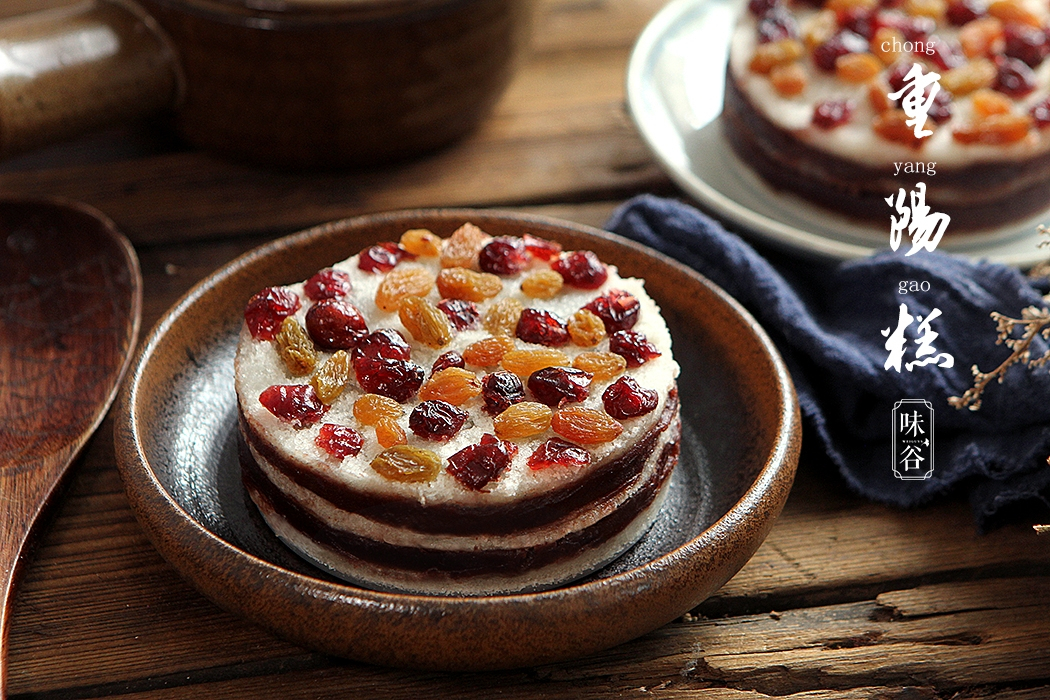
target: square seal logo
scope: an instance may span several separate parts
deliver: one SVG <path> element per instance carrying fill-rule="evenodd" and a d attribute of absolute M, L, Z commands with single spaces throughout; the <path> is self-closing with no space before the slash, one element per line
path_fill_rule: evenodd
<path fill-rule="evenodd" d="M 895 403 L 892 413 L 892 469 L 896 478 L 904 480 L 923 480 L 931 477 L 934 470 L 934 410 L 931 403 L 922 399 L 902 399 Z"/>

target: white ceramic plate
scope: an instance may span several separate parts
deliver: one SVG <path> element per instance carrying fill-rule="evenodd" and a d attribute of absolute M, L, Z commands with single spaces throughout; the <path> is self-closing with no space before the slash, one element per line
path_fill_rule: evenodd
<path fill-rule="evenodd" d="M 778 246 L 821 258 L 846 259 L 861 257 L 889 246 L 890 212 L 888 206 L 885 226 L 866 224 L 819 207 L 796 196 L 773 189 L 736 156 L 723 135 L 720 117 L 730 34 L 743 4 L 742 0 L 675 0 L 658 13 L 642 33 L 630 58 L 627 77 L 627 98 L 632 117 L 646 142 L 669 175 L 706 210 L 725 221 L 736 230 Z M 1038 224 L 1050 222 L 1050 210 L 998 229 L 971 233 L 942 241 L 937 250 L 1027 267 L 1049 257 L 1039 246 Z"/>

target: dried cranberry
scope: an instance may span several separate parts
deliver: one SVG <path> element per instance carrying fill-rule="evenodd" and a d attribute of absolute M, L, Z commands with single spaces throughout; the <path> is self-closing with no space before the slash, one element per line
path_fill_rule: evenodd
<path fill-rule="evenodd" d="M 415 259 L 413 255 L 401 248 L 398 244 L 390 242 L 383 242 L 363 250 L 359 255 L 358 268 L 367 272 L 387 272 L 392 269 L 403 259 Z"/>
<path fill-rule="evenodd" d="M 840 22 L 841 26 L 861 36 L 870 41 L 874 35 L 877 28 L 877 19 L 875 15 L 871 10 L 859 9 L 854 9 L 845 13 Z"/>
<path fill-rule="evenodd" d="M 253 295 L 246 305 L 244 316 L 249 330 L 253 338 L 264 340 L 272 340 L 279 330 L 284 319 L 293 314 L 301 307 L 301 301 L 296 294 L 282 287 L 269 287 Z"/>
<path fill-rule="evenodd" d="M 1018 59 L 1033 68 L 1041 64 L 1050 52 L 1050 40 L 1045 31 L 1027 25 L 1016 23 L 1008 23 L 1004 26 L 1005 48 L 1004 52 L 1006 56 Z"/>
<path fill-rule="evenodd" d="M 879 28 L 884 27 L 895 29 L 901 32 L 907 41 L 915 42 L 924 41 L 936 28 L 936 21 L 930 17 L 922 16 L 909 16 L 897 11 L 886 11 L 878 13 L 876 21 Z"/>
<path fill-rule="evenodd" d="M 975 19 L 982 17 L 987 14 L 987 3 L 983 0 L 950 0 L 946 13 L 946 17 L 951 24 L 957 26 L 961 26 Z"/>
<path fill-rule="evenodd" d="M 411 349 L 401 332 L 388 328 L 381 328 L 369 334 L 358 343 L 354 349 L 353 356 L 354 360 L 364 357 L 378 357 L 403 360 L 409 360 L 411 356 Z"/>
<path fill-rule="evenodd" d="M 890 69 L 887 75 L 887 81 L 891 89 L 891 93 L 896 93 L 903 89 L 907 84 L 907 76 L 912 68 L 913 64 L 905 62 L 896 62 Z"/>
<path fill-rule="evenodd" d="M 787 39 L 796 39 L 798 35 L 798 25 L 793 15 L 782 6 L 777 5 L 758 20 L 757 31 L 760 43 L 765 43 Z"/>
<path fill-rule="evenodd" d="M 1034 90 L 1036 86 L 1034 73 L 1028 65 L 1018 59 L 999 56 L 996 61 L 998 71 L 993 88 L 994 89 L 1016 99 L 1026 96 Z"/>
<path fill-rule="evenodd" d="M 841 29 L 829 39 L 815 48 L 812 57 L 816 65 L 823 70 L 831 72 L 835 70 L 835 64 L 837 59 L 842 56 L 855 53 L 864 53 L 869 51 L 868 41 L 862 36 L 847 29 Z"/>
<path fill-rule="evenodd" d="M 761 17 L 771 10 L 779 5 L 779 0 L 749 0 L 748 8 L 751 13 L 757 17 Z"/>
<path fill-rule="evenodd" d="M 655 390 L 645 388 L 640 385 L 632 377 L 622 376 L 602 393 L 602 401 L 607 414 L 619 420 L 648 414 L 658 406 L 659 396 Z"/>
<path fill-rule="evenodd" d="M 854 107 L 851 102 L 844 100 L 822 100 L 815 105 L 812 121 L 813 125 L 824 130 L 829 130 L 845 124 L 852 118 Z"/>
<path fill-rule="evenodd" d="M 456 299 L 445 299 L 437 304 L 437 308 L 443 312 L 456 330 L 461 331 L 469 329 L 476 328 L 480 319 L 480 313 L 475 303 L 468 301 Z"/>
<path fill-rule="evenodd" d="M 450 439 L 462 428 L 468 416 L 467 412 L 449 403 L 439 400 L 428 400 L 420 403 L 412 411 L 409 418 L 409 426 L 413 433 L 424 439 L 438 441 L 446 441 Z"/>
<path fill-rule="evenodd" d="M 608 273 L 606 268 L 592 251 L 574 251 L 560 257 L 551 264 L 552 268 L 562 276 L 566 284 L 573 287 L 584 289 L 596 289 L 602 286 L 608 278 Z"/>
<path fill-rule="evenodd" d="M 1034 106 L 1030 113 L 1034 120 L 1038 128 L 1044 128 L 1050 125 L 1050 96 Z"/>
<path fill-rule="evenodd" d="M 509 442 L 499 440 L 496 436 L 485 433 L 479 444 L 470 445 L 449 457 L 446 471 L 466 487 L 472 490 L 479 491 L 494 480 L 509 467 L 518 447 Z"/>
<path fill-rule="evenodd" d="M 637 367 L 652 359 L 661 355 L 654 345 L 642 334 L 632 330 L 626 330 L 617 332 L 610 335 L 609 344 L 610 351 L 625 358 L 629 367 Z"/>
<path fill-rule="evenodd" d="M 527 461 L 528 466 L 533 470 L 540 470 L 555 466 L 585 467 L 591 463 L 591 456 L 588 450 L 559 438 L 550 438 L 539 446 L 530 456 Z"/>
<path fill-rule="evenodd" d="M 567 344 L 570 340 L 570 336 L 566 324 L 555 315 L 547 311 L 528 308 L 522 311 L 516 327 L 516 336 L 523 341 L 548 346 L 559 346 Z"/>
<path fill-rule="evenodd" d="M 365 320 L 357 309 L 349 303 L 334 299 L 329 299 L 317 303 L 309 309 L 306 315 L 306 328 L 310 336 L 318 347 L 328 350 L 351 350 L 369 334 Z"/>
<path fill-rule="evenodd" d="M 562 250 L 562 246 L 557 242 L 533 236 L 526 233 L 523 237 L 523 242 L 528 253 L 536 258 L 547 261 L 560 254 Z"/>
<path fill-rule="evenodd" d="M 896 24 L 895 28 L 899 29 L 904 36 L 906 41 L 917 42 L 925 41 L 936 28 L 936 22 L 933 18 L 925 16 L 908 16 Z"/>
<path fill-rule="evenodd" d="M 260 403 L 279 419 L 290 424 L 298 430 L 312 425 L 319 421 L 329 409 L 320 399 L 312 385 L 305 384 L 295 385 L 273 385 L 264 390 L 259 397 Z"/>
<path fill-rule="evenodd" d="M 947 122 L 951 118 L 953 111 L 952 96 L 945 90 L 941 89 L 935 95 L 928 111 L 927 114 L 935 123 L 940 124 Z"/>
<path fill-rule="evenodd" d="M 529 390 L 538 401 L 552 407 L 558 407 L 566 403 L 577 402 L 585 400 L 589 394 L 588 388 L 594 376 L 590 373 L 579 369 L 556 367 L 548 367 L 532 373 L 527 382 Z"/>
<path fill-rule="evenodd" d="M 405 360 L 382 357 L 365 356 L 354 360 L 354 366 L 358 383 L 368 393 L 379 394 L 403 403 L 410 399 L 420 389 L 425 377 L 425 370 L 417 364 Z"/>
<path fill-rule="evenodd" d="M 611 290 L 604 295 L 598 297 L 583 307 L 601 318 L 606 328 L 606 332 L 610 334 L 616 331 L 630 329 L 637 323 L 640 307 L 639 301 L 631 294 L 622 290 Z"/>
<path fill-rule="evenodd" d="M 362 436 L 351 427 L 326 423 L 321 428 L 318 435 L 315 439 L 315 444 L 330 455 L 338 459 L 359 454 L 363 444 Z"/>
<path fill-rule="evenodd" d="M 310 300 L 315 301 L 344 297 L 351 292 L 351 279 L 349 274 L 343 271 L 329 268 L 316 273 L 304 284 L 304 293 Z"/>
<path fill-rule="evenodd" d="M 516 274 L 526 267 L 528 260 L 527 252 L 524 243 L 520 238 L 512 237 L 497 237 L 483 247 L 479 253 L 478 262 L 480 269 L 485 272 L 501 275 L 509 275 Z"/>
<path fill-rule="evenodd" d="M 922 54 L 940 69 L 947 70 L 960 66 L 965 63 L 966 59 L 958 42 L 946 40 L 936 36 L 932 36 L 927 41 L 926 48 L 928 52 L 932 46 L 932 52 Z"/>
<path fill-rule="evenodd" d="M 482 394 L 487 412 L 492 415 L 498 415 L 512 405 L 525 400 L 524 388 L 520 379 L 511 372 L 499 371 L 486 375 L 482 380 Z"/>
<path fill-rule="evenodd" d="M 431 372 L 436 373 L 442 370 L 452 368 L 465 368 L 465 363 L 464 358 L 457 352 L 453 351 L 449 351 L 438 357 L 433 364 Z"/>

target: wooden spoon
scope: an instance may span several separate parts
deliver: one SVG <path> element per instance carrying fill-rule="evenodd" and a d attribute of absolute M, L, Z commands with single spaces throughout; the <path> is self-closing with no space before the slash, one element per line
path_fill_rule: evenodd
<path fill-rule="evenodd" d="M 6 697 L 6 646 L 15 578 L 25 560 L 26 544 L 40 514 L 52 499 L 65 472 L 107 412 L 126 368 L 138 333 L 141 311 L 141 277 L 134 249 L 105 216 L 83 205 L 53 201 L 0 201 L 0 597 L 0 698 Z"/>

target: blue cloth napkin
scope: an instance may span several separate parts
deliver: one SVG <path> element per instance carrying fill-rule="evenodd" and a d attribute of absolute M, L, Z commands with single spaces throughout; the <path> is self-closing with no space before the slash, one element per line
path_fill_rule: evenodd
<path fill-rule="evenodd" d="M 645 195 L 627 202 L 615 212 L 606 229 L 654 248 L 696 269 L 740 301 L 761 323 L 778 346 L 793 376 L 806 426 L 806 441 L 818 440 L 851 488 L 869 499 L 902 507 L 918 506 L 957 487 L 968 491 L 978 526 L 984 530 L 1020 513 L 1046 515 L 1050 500 L 1050 365 L 1037 370 L 1015 365 L 1006 374 L 1004 383 L 987 387 L 980 411 L 951 408 L 947 398 L 960 395 L 973 384 L 971 365 L 989 372 L 1010 354 L 1008 349 L 996 343 L 996 326 L 989 314 L 994 310 L 1019 319 L 1023 307 L 1043 306 L 1042 295 L 1019 271 L 999 264 L 976 263 L 927 250 L 905 258 L 906 244 L 896 253 L 881 253 L 865 259 L 833 265 L 781 258 L 774 264 L 708 216 L 680 202 Z M 926 398 L 935 408 L 935 473 L 927 480 L 905 481 L 894 477 L 891 466 L 890 427 L 893 404 L 902 398 Z M 955 358 L 953 368 L 930 365 L 887 370 L 884 329 L 896 329 L 901 302 L 913 316 L 926 317 L 935 307 L 942 313 L 929 324 L 938 335 L 932 347 Z M 929 281 L 929 292 L 900 293 L 900 281 Z M 914 322 L 905 333 L 909 341 L 905 362 L 913 360 L 917 327 Z M 1034 358 L 1048 348 L 1040 338 L 1031 346 Z"/>

